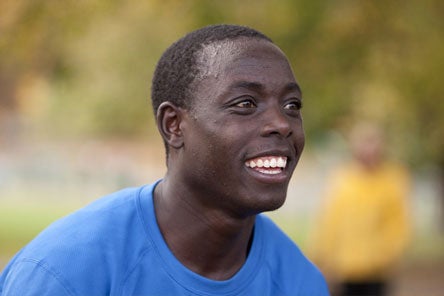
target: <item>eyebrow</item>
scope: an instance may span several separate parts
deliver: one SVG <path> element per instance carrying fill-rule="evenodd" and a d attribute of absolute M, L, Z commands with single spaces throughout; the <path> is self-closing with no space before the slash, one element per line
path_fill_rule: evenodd
<path fill-rule="evenodd" d="M 255 90 L 262 90 L 264 87 L 261 83 L 245 81 L 240 81 L 233 83 L 231 86 L 231 88 L 243 88 Z"/>
<path fill-rule="evenodd" d="M 302 91 L 300 87 L 297 83 L 293 82 L 292 82 L 288 84 L 287 84 L 285 88 L 288 91 L 298 91 L 301 95 L 302 93 Z"/>

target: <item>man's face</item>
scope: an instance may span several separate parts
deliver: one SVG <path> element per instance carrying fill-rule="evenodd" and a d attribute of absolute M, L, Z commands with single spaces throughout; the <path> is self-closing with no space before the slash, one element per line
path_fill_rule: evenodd
<path fill-rule="evenodd" d="M 203 52 L 200 60 L 203 65 L 202 74 L 195 83 L 195 95 L 190 110 L 186 111 L 183 124 L 184 134 L 184 144 L 180 166 L 186 182 L 203 198 L 199 202 L 209 207 L 227 210 L 236 215 L 249 215 L 279 208 L 285 200 L 288 184 L 304 147 L 304 135 L 300 110 L 302 97 L 288 61 L 282 52 L 274 45 L 266 41 L 251 39 L 239 39 L 209 45 Z"/>

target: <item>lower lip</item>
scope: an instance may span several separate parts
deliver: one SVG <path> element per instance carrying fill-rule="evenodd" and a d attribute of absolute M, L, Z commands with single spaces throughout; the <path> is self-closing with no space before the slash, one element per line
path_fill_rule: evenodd
<path fill-rule="evenodd" d="M 249 174 L 253 177 L 258 181 L 262 183 L 267 183 L 272 184 L 279 183 L 283 183 L 287 181 L 287 175 L 285 171 L 286 170 L 281 170 L 281 172 L 273 174 L 269 174 L 260 172 L 255 169 L 249 167 L 245 167 Z"/>

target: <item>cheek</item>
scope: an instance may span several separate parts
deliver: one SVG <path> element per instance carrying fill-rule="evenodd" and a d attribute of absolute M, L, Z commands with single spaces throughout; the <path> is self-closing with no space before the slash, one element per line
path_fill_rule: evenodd
<path fill-rule="evenodd" d="M 215 175 L 220 170 L 229 167 L 235 155 L 235 148 L 236 141 L 233 140 L 231 131 L 222 125 L 215 126 L 211 125 L 204 129 L 194 130 L 197 132 L 194 137 L 189 139 L 189 148 L 192 150 L 190 162 L 198 162 L 202 165 L 204 170 L 208 170 L 208 173 Z M 225 128 L 218 128 L 223 127 Z"/>
<path fill-rule="evenodd" d="M 195 185 L 205 189 L 209 194 L 215 196 L 224 192 L 224 195 L 230 196 L 233 192 L 233 185 L 239 178 L 239 164 L 236 163 L 236 158 L 234 150 L 225 137 L 216 137 L 213 135 L 208 135 L 204 140 L 199 143 L 195 143 L 193 147 L 193 152 L 187 162 L 190 166 L 186 173 Z"/>
<path fill-rule="evenodd" d="M 303 127 L 302 122 L 298 122 L 296 126 L 298 126 L 297 127 L 293 129 L 293 137 L 294 145 L 298 154 L 302 153 L 303 150 L 305 145 L 305 133 Z"/>
<path fill-rule="evenodd" d="M 303 130 L 301 128 L 301 130 L 297 135 L 297 141 L 298 151 L 300 154 L 303 150 L 305 145 L 305 134 Z"/>
<path fill-rule="evenodd" d="M 224 134 L 219 133 L 215 134 L 209 135 L 207 139 L 207 152 L 213 163 L 223 167 L 228 165 L 235 157 L 235 145 L 240 145 L 230 137 L 229 138 L 229 134 Z"/>

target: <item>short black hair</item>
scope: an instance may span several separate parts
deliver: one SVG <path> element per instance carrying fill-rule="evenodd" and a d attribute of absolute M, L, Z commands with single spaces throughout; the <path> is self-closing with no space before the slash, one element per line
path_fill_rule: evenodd
<path fill-rule="evenodd" d="M 189 108 L 192 102 L 192 94 L 191 85 L 198 74 L 200 70 L 197 64 L 197 58 L 204 47 L 215 42 L 242 37 L 256 38 L 266 40 L 273 43 L 271 39 L 260 32 L 251 28 L 243 26 L 222 24 L 207 26 L 189 33 L 171 45 L 163 54 L 157 64 L 152 81 L 151 97 L 153 110 L 155 114 L 161 103 L 169 101 L 182 108 Z"/>

